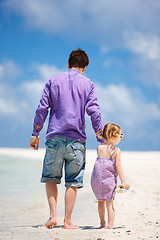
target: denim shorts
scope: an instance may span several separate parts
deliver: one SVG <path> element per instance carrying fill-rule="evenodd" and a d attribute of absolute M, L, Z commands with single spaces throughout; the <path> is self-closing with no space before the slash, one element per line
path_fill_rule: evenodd
<path fill-rule="evenodd" d="M 60 185 L 63 171 L 63 165 L 65 169 L 65 186 L 68 187 L 75 187 L 79 188 L 83 187 L 83 178 L 85 167 L 85 158 L 86 146 L 85 142 L 81 142 L 76 140 L 63 137 L 56 136 L 56 137 L 46 141 L 46 151 L 44 160 L 43 165 L 42 175 L 41 182 L 46 182 L 50 180 L 55 182 Z"/>

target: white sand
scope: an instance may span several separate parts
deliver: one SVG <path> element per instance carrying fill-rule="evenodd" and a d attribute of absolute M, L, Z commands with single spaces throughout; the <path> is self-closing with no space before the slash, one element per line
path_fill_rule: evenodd
<path fill-rule="evenodd" d="M 87 160 L 84 184 L 84 188 L 78 191 L 77 199 L 72 218 L 73 223 L 80 226 L 81 230 L 66 230 L 62 229 L 64 214 L 64 182 L 59 186 L 58 207 L 58 224 L 56 228 L 52 229 L 40 228 L 39 225 L 45 222 L 49 215 L 47 200 L 45 194 L 45 185 L 40 183 L 41 171 L 44 154 L 44 148 L 38 151 L 34 151 L 29 149 L 0 149 L 0 239 L 5 240 L 11 239 L 20 240 L 26 240 L 30 239 L 39 240 L 48 240 L 52 239 L 61 240 L 79 240 L 126 239 L 143 239 L 147 240 L 160 238 L 160 152 L 122 152 L 122 162 L 127 182 L 135 189 L 126 193 L 117 193 L 115 201 L 116 218 L 113 230 L 98 230 L 99 222 L 97 210 L 97 203 L 90 187 L 90 177 L 96 156 L 96 151 L 92 150 L 87 150 Z"/>

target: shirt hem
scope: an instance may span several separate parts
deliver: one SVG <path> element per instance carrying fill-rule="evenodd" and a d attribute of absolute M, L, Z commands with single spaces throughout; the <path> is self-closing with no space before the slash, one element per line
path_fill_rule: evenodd
<path fill-rule="evenodd" d="M 82 142 L 84 142 L 88 139 L 86 138 L 78 138 L 69 136 L 62 134 L 48 134 L 50 135 L 46 135 L 46 139 L 49 140 L 57 136 L 62 137 L 63 137 L 75 140 Z"/>

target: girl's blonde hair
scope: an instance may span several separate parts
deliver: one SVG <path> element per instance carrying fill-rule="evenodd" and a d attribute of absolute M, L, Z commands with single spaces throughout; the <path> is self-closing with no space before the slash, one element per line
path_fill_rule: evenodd
<path fill-rule="evenodd" d="M 98 132 L 97 134 L 98 138 L 108 140 L 106 139 L 111 139 L 112 137 L 116 138 L 120 132 L 121 129 L 120 126 L 116 125 L 118 124 L 111 123 L 107 123 L 106 125 L 105 123 L 104 129 L 99 131 Z"/>

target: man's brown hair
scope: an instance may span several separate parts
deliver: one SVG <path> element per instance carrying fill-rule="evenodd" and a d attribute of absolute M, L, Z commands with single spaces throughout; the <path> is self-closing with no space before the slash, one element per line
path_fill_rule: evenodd
<path fill-rule="evenodd" d="M 88 66 L 89 62 L 89 59 L 86 53 L 86 52 L 79 48 L 77 50 L 73 50 L 70 55 L 68 61 L 69 68 L 75 67 L 84 68 L 87 66 Z"/>

